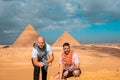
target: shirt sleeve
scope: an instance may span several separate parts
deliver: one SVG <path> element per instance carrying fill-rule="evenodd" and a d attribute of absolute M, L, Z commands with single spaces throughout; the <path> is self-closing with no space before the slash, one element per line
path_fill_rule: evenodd
<path fill-rule="evenodd" d="M 80 63 L 80 61 L 79 57 L 75 52 L 73 56 L 74 58 L 74 62 L 75 64 Z"/>
<path fill-rule="evenodd" d="M 33 48 L 32 53 L 32 58 L 37 58 L 37 52 L 38 54 L 37 49 Z"/>
<path fill-rule="evenodd" d="M 48 54 L 52 54 L 53 53 L 50 45 L 48 43 L 47 46 L 47 52 Z"/>

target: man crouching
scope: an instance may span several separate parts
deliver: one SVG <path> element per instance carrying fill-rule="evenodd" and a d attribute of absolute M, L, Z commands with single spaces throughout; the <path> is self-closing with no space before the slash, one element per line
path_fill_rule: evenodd
<path fill-rule="evenodd" d="M 59 72 L 60 70 L 59 75 L 59 80 L 65 80 L 66 78 L 74 76 L 75 77 L 79 77 L 81 73 L 80 67 L 79 64 L 80 66 L 80 61 L 78 56 L 77 53 L 76 53 L 70 49 L 70 44 L 68 43 L 64 43 L 63 46 L 63 52 L 60 57 L 59 63 L 60 67 L 59 65 Z"/>

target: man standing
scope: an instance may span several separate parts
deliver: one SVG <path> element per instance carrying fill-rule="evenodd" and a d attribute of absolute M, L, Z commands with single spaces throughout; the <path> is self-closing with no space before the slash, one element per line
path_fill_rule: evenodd
<path fill-rule="evenodd" d="M 70 49 L 70 44 L 68 43 L 64 43 L 63 46 L 63 52 L 60 58 L 60 63 L 59 61 L 60 66 L 60 70 L 59 68 L 60 72 L 59 75 L 60 73 L 59 80 L 64 79 L 64 80 L 69 77 L 74 76 L 75 77 L 79 77 L 81 73 L 80 67 L 79 64 L 80 66 L 80 61 L 78 56 L 75 52 Z"/>
<path fill-rule="evenodd" d="M 34 75 L 33 79 L 35 80 L 39 80 L 40 70 L 41 68 L 42 76 L 42 80 L 47 80 L 47 71 L 49 64 L 50 66 L 54 58 L 52 50 L 49 44 L 46 43 L 44 38 L 41 36 L 39 38 L 38 36 L 37 43 L 34 43 L 32 53 L 32 60 L 34 68 L 34 72 L 33 75 L 34 73 L 33 77 Z"/>

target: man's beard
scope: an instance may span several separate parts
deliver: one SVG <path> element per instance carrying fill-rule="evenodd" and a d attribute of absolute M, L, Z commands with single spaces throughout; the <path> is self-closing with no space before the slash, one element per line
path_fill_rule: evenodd
<path fill-rule="evenodd" d="M 68 55 L 70 51 L 66 51 L 64 52 L 67 56 Z"/>

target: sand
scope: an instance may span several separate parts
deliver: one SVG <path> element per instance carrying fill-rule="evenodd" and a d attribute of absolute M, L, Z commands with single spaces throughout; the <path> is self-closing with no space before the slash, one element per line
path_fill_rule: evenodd
<path fill-rule="evenodd" d="M 119 47 L 111 46 L 107 46 L 107 47 L 103 45 L 104 46 L 88 45 L 82 45 L 79 47 L 73 47 L 72 49 L 79 55 L 80 59 L 80 65 L 82 72 L 81 76 L 77 78 L 70 78 L 66 80 L 120 80 L 120 49 Z M 0 48 L 0 80 L 33 80 L 33 67 L 31 61 L 31 54 L 32 49 L 31 47 L 27 48 L 14 48 L 10 47 L 8 48 Z M 52 47 L 54 54 L 55 58 L 52 64 L 53 65 L 49 67 L 48 74 L 48 80 L 52 80 L 51 76 L 55 75 L 58 71 L 59 70 L 58 66 L 59 67 L 58 63 L 59 57 L 62 51 L 62 48 L 58 47 Z"/>

